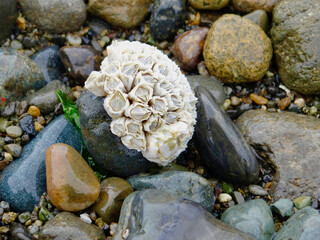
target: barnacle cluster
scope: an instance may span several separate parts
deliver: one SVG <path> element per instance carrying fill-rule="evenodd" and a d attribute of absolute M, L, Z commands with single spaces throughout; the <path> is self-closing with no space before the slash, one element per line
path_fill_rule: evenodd
<path fill-rule="evenodd" d="M 186 78 L 181 72 L 178 66 L 164 54 L 156 48 L 139 42 L 121 41 L 123 42 L 114 41 L 107 49 L 108 55 L 102 63 L 100 72 L 95 71 L 91 73 L 84 86 L 91 92 L 98 96 L 105 96 L 104 107 L 108 114 L 112 118 L 111 129 L 112 133 L 121 138 L 122 143 L 129 149 L 135 149 L 142 152 L 143 156 L 150 161 L 165 165 L 174 160 L 186 147 L 193 134 L 196 116 L 196 110 L 195 105 L 197 100 L 194 95 Z"/>

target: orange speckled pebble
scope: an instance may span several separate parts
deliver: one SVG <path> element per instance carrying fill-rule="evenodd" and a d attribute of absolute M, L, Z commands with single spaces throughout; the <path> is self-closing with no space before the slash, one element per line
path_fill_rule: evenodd
<path fill-rule="evenodd" d="M 68 145 L 62 143 L 58 143 L 49 147 L 46 153 L 46 168 L 47 190 L 50 199 L 53 205 L 62 210 L 69 211 L 80 211 L 92 205 L 98 198 L 100 191 L 100 183 L 92 170 L 82 157 L 75 149 Z"/>
<path fill-rule="evenodd" d="M 291 102 L 291 98 L 290 97 L 286 97 L 282 99 L 281 99 L 278 104 L 278 106 L 280 110 L 284 110 Z"/>
<path fill-rule="evenodd" d="M 268 103 L 268 99 L 265 98 L 256 94 L 250 94 L 250 98 L 256 103 L 260 105 L 264 105 Z"/>
<path fill-rule="evenodd" d="M 34 106 L 30 106 L 28 110 L 28 112 L 31 116 L 36 117 L 40 116 L 40 111 L 38 107 Z"/>

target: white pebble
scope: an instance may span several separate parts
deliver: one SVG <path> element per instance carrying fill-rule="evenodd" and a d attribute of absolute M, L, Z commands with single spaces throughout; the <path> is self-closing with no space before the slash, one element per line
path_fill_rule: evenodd
<path fill-rule="evenodd" d="M 226 203 L 231 201 L 232 199 L 232 198 L 229 194 L 225 193 L 221 193 L 219 196 L 219 202 L 222 203 Z"/>
<path fill-rule="evenodd" d="M 85 222 L 89 224 L 93 223 L 92 222 L 92 220 L 91 220 L 89 215 L 85 213 L 84 214 L 80 214 L 80 219 Z"/>
<path fill-rule="evenodd" d="M 305 105 L 305 100 L 302 98 L 297 98 L 296 100 L 295 98 L 294 104 L 298 106 L 299 108 L 303 108 Z"/>

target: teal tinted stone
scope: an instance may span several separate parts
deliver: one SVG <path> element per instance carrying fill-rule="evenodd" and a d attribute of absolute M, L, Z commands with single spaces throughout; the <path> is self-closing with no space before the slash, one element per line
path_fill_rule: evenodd
<path fill-rule="evenodd" d="M 255 237 L 260 240 L 270 240 L 273 235 L 275 231 L 272 213 L 268 205 L 262 200 L 258 199 L 259 200 L 252 200 L 235 206 L 226 210 L 223 214 L 221 218 L 222 221 L 249 234 L 253 235 Z"/>
<path fill-rule="evenodd" d="M 283 218 L 287 218 L 292 216 L 294 213 L 294 203 L 289 199 L 280 199 L 270 206 L 272 211 L 273 212 L 279 215 Z"/>
<path fill-rule="evenodd" d="M 47 126 L 30 142 L 24 147 L 21 157 L 12 162 L 9 166 L 4 169 L 0 176 L 0 198 L 8 202 L 13 210 L 20 212 L 27 211 L 32 211 L 34 207 L 39 201 L 42 195 L 46 190 L 45 154 L 48 147 L 55 143 L 65 143 L 74 147 L 77 151 L 81 151 L 81 138 L 76 128 L 71 125 L 68 120 L 67 121 L 63 115 L 58 117 Z"/>
<path fill-rule="evenodd" d="M 128 182 L 133 186 L 134 190 L 139 191 L 147 189 L 154 189 L 163 190 L 176 196 L 191 200 L 198 203 L 202 206 L 209 211 L 211 211 L 213 207 L 215 202 L 215 198 L 210 183 L 206 179 L 195 173 L 183 171 L 171 171 L 155 175 L 145 176 L 134 176 L 127 179 Z"/>

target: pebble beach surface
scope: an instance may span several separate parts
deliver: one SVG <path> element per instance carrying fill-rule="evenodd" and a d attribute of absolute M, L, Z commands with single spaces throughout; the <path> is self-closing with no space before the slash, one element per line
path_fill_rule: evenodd
<path fill-rule="evenodd" d="M 213 239 L 244 240 L 320 240 L 320 33 L 320 2 L 315 0 L 207 0 L 123 0 L 119 1 L 101 0 L 19 0 L 1 0 L 0 7 L 0 239 L 72 239 L 95 240 L 99 239 L 206 240 Z M 156 47 L 177 65 L 186 78 L 197 99 L 197 117 L 193 136 L 186 149 L 172 162 L 165 166 L 149 161 L 137 149 L 128 149 L 110 129 L 113 120 L 104 107 L 105 96 L 96 96 L 84 87 L 85 82 L 93 71 L 100 71 L 100 65 L 108 55 L 107 47 L 115 41 L 136 41 Z"/>

